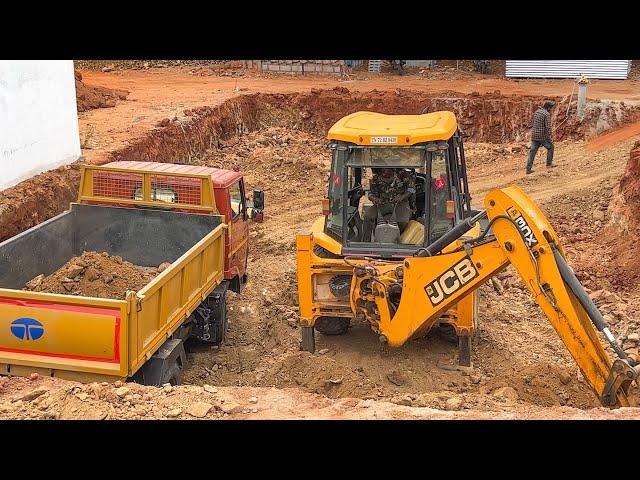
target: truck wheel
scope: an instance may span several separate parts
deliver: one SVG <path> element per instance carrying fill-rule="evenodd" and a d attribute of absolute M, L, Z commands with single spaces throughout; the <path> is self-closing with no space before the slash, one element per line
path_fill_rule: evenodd
<path fill-rule="evenodd" d="M 350 319 L 342 317 L 319 317 L 316 321 L 314 327 L 321 333 L 325 335 L 342 335 L 346 333 L 350 325 Z"/>
<path fill-rule="evenodd" d="M 183 371 L 178 361 L 172 363 L 170 367 L 165 371 L 163 376 L 161 380 L 161 385 L 168 383 L 174 386 L 182 384 Z"/>
<path fill-rule="evenodd" d="M 209 334 L 210 332 L 210 340 L 212 343 L 217 345 L 223 342 L 226 336 L 226 332 L 228 327 L 228 321 L 226 297 L 226 291 L 215 299 L 212 298 L 209 303 L 211 310 L 211 320 Z"/>

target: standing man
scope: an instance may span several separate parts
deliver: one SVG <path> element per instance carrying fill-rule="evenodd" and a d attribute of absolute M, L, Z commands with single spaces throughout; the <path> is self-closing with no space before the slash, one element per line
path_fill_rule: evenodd
<path fill-rule="evenodd" d="M 551 137 L 552 128 L 551 127 L 551 117 L 550 110 L 554 107 L 555 102 L 548 100 L 543 105 L 534 112 L 531 139 L 531 145 L 526 170 L 526 175 L 533 172 L 532 168 L 536 154 L 541 145 L 545 147 L 547 151 L 546 167 L 550 168 L 556 166 L 552 163 L 553 159 L 554 147 Z"/>

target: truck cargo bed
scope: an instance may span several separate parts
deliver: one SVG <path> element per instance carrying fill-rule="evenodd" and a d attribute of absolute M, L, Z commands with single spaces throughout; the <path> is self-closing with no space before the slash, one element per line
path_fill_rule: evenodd
<path fill-rule="evenodd" d="M 71 209 L 0 244 L 0 288 L 22 289 L 28 281 L 40 274 L 49 275 L 61 267 L 69 260 L 85 251 L 105 252 L 119 256 L 135 265 L 144 266 L 157 266 L 164 262 L 173 262 L 221 223 L 221 216 L 189 214 L 149 209 L 111 207 L 74 204 Z"/>
<path fill-rule="evenodd" d="M 222 216 L 194 214 L 156 209 L 134 208 L 73 204 L 70 210 L 0 244 L 0 374 L 25 375 L 38 370 L 41 374 L 84 381 L 92 381 L 107 377 L 123 379 L 133 375 L 162 345 L 224 278 L 225 227 Z M 83 251 L 97 251 L 119 256 L 135 265 L 154 267 L 165 261 L 173 264 L 137 292 L 132 292 L 123 300 L 65 295 L 22 290 L 28 281 L 40 274 L 50 275 Z"/>

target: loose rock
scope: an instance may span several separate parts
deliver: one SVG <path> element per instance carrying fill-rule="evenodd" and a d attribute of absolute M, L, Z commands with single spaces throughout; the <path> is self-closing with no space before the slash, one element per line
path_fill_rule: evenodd
<path fill-rule="evenodd" d="M 188 414 L 194 417 L 199 418 L 204 418 L 214 405 L 204 402 L 197 402 L 190 405 L 186 412 Z"/>
<path fill-rule="evenodd" d="M 170 418 L 174 418 L 178 416 L 182 413 L 182 409 L 178 408 L 174 408 L 176 409 L 172 409 L 167 412 L 166 416 Z"/>

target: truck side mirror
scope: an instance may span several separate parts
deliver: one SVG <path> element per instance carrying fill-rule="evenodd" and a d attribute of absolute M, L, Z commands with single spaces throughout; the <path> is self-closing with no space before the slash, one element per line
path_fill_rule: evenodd
<path fill-rule="evenodd" d="M 254 209 L 260 211 L 264 210 L 264 192 L 261 190 L 254 190 L 253 195 L 253 203 Z"/>

